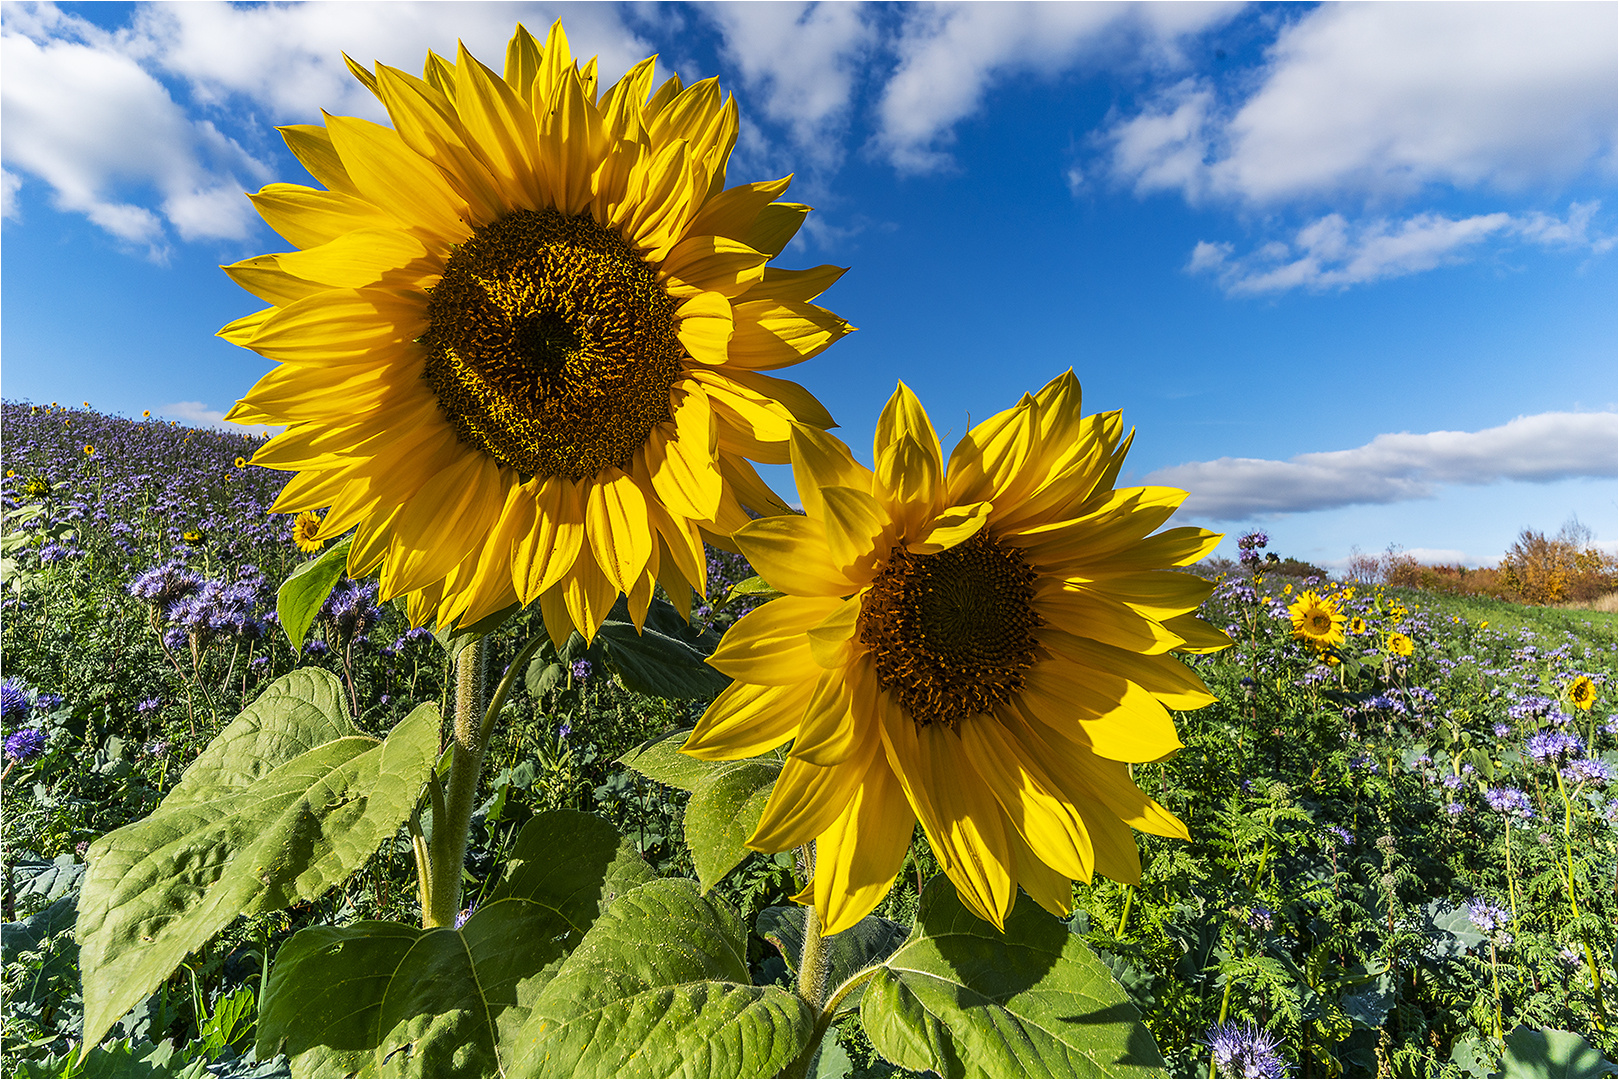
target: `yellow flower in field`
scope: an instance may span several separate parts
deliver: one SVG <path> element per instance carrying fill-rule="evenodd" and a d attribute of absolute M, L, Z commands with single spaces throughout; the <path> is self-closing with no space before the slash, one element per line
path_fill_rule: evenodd
<path fill-rule="evenodd" d="M 558 23 L 542 48 L 519 26 L 499 75 L 461 49 L 453 62 L 429 53 L 422 78 L 382 65 L 350 69 L 385 105 L 393 128 L 345 117 L 283 129 L 289 147 L 327 190 L 274 183 L 252 198 L 263 217 L 301 250 L 253 258 L 225 269 L 241 285 L 275 306 L 226 326 L 220 335 L 279 362 L 228 414 L 240 423 L 289 425 L 252 457 L 255 464 L 297 472 L 272 508 L 280 513 L 328 507 L 321 536 L 356 530 L 347 571 L 357 577 L 381 567 L 381 597 L 409 594 L 412 621 L 469 622 L 516 602 L 537 601 L 558 643 L 576 626 L 589 638 L 621 592 L 639 621 L 659 582 L 678 606 L 706 588 L 704 537 L 721 542 L 755 512 L 785 510 L 746 459 L 785 464 L 791 424 L 833 425 L 823 406 L 799 386 L 766 373 L 816 355 L 851 329 L 842 319 L 810 302 L 843 273 L 833 266 L 792 272 L 767 266 L 801 226 L 808 207 L 778 200 L 789 180 L 726 186 L 726 163 L 738 131 L 737 111 L 712 78 L 684 88 L 676 76 L 654 89 L 652 57 L 599 94 L 595 60 L 579 67 Z"/>
<path fill-rule="evenodd" d="M 1413 654 L 1414 646 L 1412 639 L 1403 633 L 1394 632 L 1389 634 L 1386 639 L 1386 647 L 1390 653 L 1403 657 L 1408 657 Z"/>
<path fill-rule="evenodd" d="M 95 452 L 94 446 L 91 444 L 85 444 L 83 447 L 83 453 L 88 457 L 93 456 Z"/>
<path fill-rule="evenodd" d="M 1128 763 L 1163 760 L 1181 745 L 1167 708 L 1194 709 L 1214 701 L 1200 680 L 1169 653 L 1218 651 L 1231 641 L 1191 615 L 1213 583 L 1168 568 L 1189 565 L 1211 551 L 1221 536 L 1192 527 L 1147 536 L 1169 518 L 1186 493 L 1163 487 L 1113 489 L 1128 446 L 1119 413 L 1082 416 L 1078 383 L 1071 372 L 967 432 L 946 464 L 935 430 L 913 393 L 901 384 L 878 420 L 873 470 L 857 464 L 841 441 L 805 425 L 792 429 L 794 477 L 806 513 L 751 521 L 735 534 L 743 553 L 768 583 L 784 594 L 737 621 L 709 662 L 736 680 L 708 709 L 683 748 L 701 759 L 735 759 L 794 742 L 749 847 L 776 852 L 815 841 L 814 879 L 798 899 L 814 904 L 828 934 L 851 927 L 881 901 L 902 864 L 917 820 L 965 904 L 999 926 L 1021 886 L 1050 911 L 1069 911 L 1073 879 L 1140 880 L 1139 856 L 1131 828 L 1185 839 L 1183 824 L 1135 787 Z"/>
<path fill-rule="evenodd" d="M 1589 677 L 1581 675 L 1572 682 L 1567 689 L 1566 694 L 1568 701 L 1577 708 L 1587 711 L 1591 709 L 1595 701 L 1596 691 L 1594 683 Z"/>
<path fill-rule="evenodd" d="M 325 541 L 318 536 L 321 523 L 321 517 L 311 511 L 305 511 L 298 514 L 293 523 L 293 541 L 300 550 L 311 553 L 321 551 Z"/>
<path fill-rule="evenodd" d="M 1343 644 L 1346 618 L 1331 599 L 1319 596 L 1312 590 L 1307 590 L 1288 608 L 1295 637 L 1301 637 L 1317 648 L 1324 648 Z"/>
<path fill-rule="evenodd" d="M 142 414 L 143 418 L 150 418 L 151 414 L 150 410 L 143 410 Z"/>
<path fill-rule="evenodd" d="M 188 545 L 195 546 L 200 545 L 206 539 L 205 535 L 202 531 L 194 530 L 189 530 L 183 533 L 182 538 L 183 542 Z"/>
<path fill-rule="evenodd" d="M 1290 582 L 1289 584 L 1285 585 L 1283 591 L 1283 595 L 1292 595 L 1294 587 Z"/>
<path fill-rule="evenodd" d="M 1347 632 L 1352 635 L 1364 635 L 1368 629 L 1367 624 L 1363 617 L 1357 616 L 1348 620 L 1347 627 Z"/>
<path fill-rule="evenodd" d="M 246 467 L 248 463 L 246 458 L 239 456 L 234 459 L 234 467 L 238 469 L 242 469 Z"/>

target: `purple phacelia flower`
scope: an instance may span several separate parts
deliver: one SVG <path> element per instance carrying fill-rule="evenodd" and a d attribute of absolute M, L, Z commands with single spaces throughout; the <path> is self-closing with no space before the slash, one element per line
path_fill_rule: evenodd
<path fill-rule="evenodd" d="M 4 744 L 4 752 L 7 757 L 16 762 L 25 763 L 41 756 L 46 750 L 48 738 L 43 730 L 35 728 L 28 728 L 15 732 L 6 738 Z"/>
<path fill-rule="evenodd" d="M 0 686 L 0 719 L 8 724 L 18 724 L 26 721 L 32 710 L 32 706 L 22 686 L 13 679 L 8 678 Z"/>
<path fill-rule="evenodd" d="M 1517 788 L 1507 787 L 1505 788 L 1491 788 L 1486 791 L 1485 798 L 1492 810 L 1511 816 L 1530 818 L 1534 816 L 1533 807 L 1526 793 Z"/>
<path fill-rule="evenodd" d="M 1216 1072 L 1222 1078 L 1280 1078 L 1285 1076 L 1288 1066 L 1280 1054 L 1277 1040 L 1271 1033 L 1250 1023 L 1229 1022 L 1209 1029 L 1205 1041 L 1210 1050 Z"/>

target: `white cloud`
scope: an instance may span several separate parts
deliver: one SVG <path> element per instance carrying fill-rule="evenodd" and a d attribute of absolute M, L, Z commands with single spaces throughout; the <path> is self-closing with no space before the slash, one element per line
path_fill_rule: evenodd
<path fill-rule="evenodd" d="M 1547 482 L 1576 477 L 1612 478 L 1619 473 L 1619 414 L 1552 412 L 1517 418 L 1503 425 L 1481 431 L 1381 434 L 1364 446 L 1349 450 L 1303 454 L 1286 461 L 1231 457 L 1205 462 L 1194 462 L 1156 471 L 1144 483 L 1178 487 L 1190 492 L 1182 511 L 1189 517 L 1221 522 L 1366 504 L 1385 504 L 1432 497 L 1442 484 L 1480 485 L 1509 480 Z"/>
<path fill-rule="evenodd" d="M 1538 213 L 1515 215 L 1502 212 L 1456 219 L 1427 212 L 1397 221 L 1380 219 L 1353 225 L 1338 213 L 1322 216 L 1298 230 L 1290 242 L 1272 241 L 1246 255 L 1236 256 L 1233 244 L 1202 241 L 1196 245 L 1186 267 L 1189 273 L 1212 273 L 1230 295 L 1254 295 L 1303 288 L 1318 290 L 1345 287 L 1424 271 L 1462 260 L 1486 241 L 1519 241 L 1547 247 L 1581 247 L 1601 252 L 1615 245 L 1612 237 L 1590 235 L 1597 203 L 1571 205 L 1566 219 Z"/>
<path fill-rule="evenodd" d="M 22 184 L 22 178 L 8 170 L 0 170 L 0 217 L 7 219 L 20 219 L 20 206 L 17 196 Z"/>
<path fill-rule="evenodd" d="M 374 57 L 417 72 L 429 47 L 453 56 L 458 33 L 479 58 L 499 70 L 514 23 L 522 19 L 542 40 L 553 18 L 566 13 L 572 47 L 581 58 L 600 52 L 602 75 L 610 81 L 647 53 L 647 47 L 624 27 L 617 8 L 606 5 L 343 3 L 239 6 L 220 2 L 137 4 L 130 25 L 112 34 L 47 2 L 4 4 L 2 136 L 8 175 L 27 174 L 49 184 L 57 208 L 82 214 L 111 234 L 162 258 L 172 234 L 183 241 L 247 238 L 259 220 L 241 191 L 271 179 L 270 170 L 208 120 L 189 117 L 162 78 L 182 81 L 194 110 L 232 116 L 244 109 L 246 124 L 262 137 L 271 122 L 318 122 L 321 108 L 386 120 L 382 107 L 347 73 L 341 53 L 368 64 Z M 18 180 L 5 180 L 6 216 L 16 216 Z"/>
<path fill-rule="evenodd" d="M 309 4 L 242 5 L 208 2 L 144 4 L 138 7 L 133 32 L 150 61 L 187 81 L 203 102 L 224 103 L 239 95 L 268 110 L 277 122 L 318 122 L 320 110 L 386 120 L 380 104 L 348 74 L 342 56 L 344 52 L 368 68 L 375 59 L 417 74 L 429 48 L 453 60 L 458 38 L 478 58 L 497 71 L 503 68 L 506 44 L 519 21 L 542 43 L 553 20 L 563 17 L 573 53 L 582 60 L 599 53 L 601 73 L 609 84 L 651 50 L 625 26 L 614 4 L 404 3 L 340 2 Z"/>
<path fill-rule="evenodd" d="M 161 406 L 154 411 L 160 417 L 177 420 L 192 426 L 210 428 L 235 434 L 276 434 L 285 430 L 285 426 L 247 425 L 224 421 L 225 411 L 213 408 L 201 401 L 180 401 Z"/>
<path fill-rule="evenodd" d="M 241 193 L 245 180 L 266 178 L 265 168 L 210 124 L 190 121 L 162 83 L 149 74 L 109 36 L 82 21 L 45 6 L 25 10 L 27 18 L 7 20 L 0 38 L 0 65 L 3 69 L 0 128 L 4 159 L 15 171 L 39 178 L 51 187 L 56 207 L 81 214 L 114 236 L 160 256 L 166 246 L 165 217 L 183 239 L 215 238 L 238 239 L 248 236 L 255 215 Z M 140 201 L 155 192 L 162 216 Z"/>
<path fill-rule="evenodd" d="M 902 172 L 926 172 L 947 166 L 951 161 L 945 148 L 953 139 L 952 126 L 977 111 L 991 83 L 1023 72 L 1052 76 L 1082 59 L 1097 61 L 1126 57 L 1132 62 L 1178 67 L 1182 40 L 1232 16 L 1237 7 L 1225 4 L 977 3 L 935 3 L 909 7 L 895 47 L 900 61 L 879 102 L 877 146 Z"/>
<path fill-rule="evenodd" d="M 1612 45 L 1619 30 L 1619 11 L 1613 4 L 1372 4 L 1322 4 L 1282 30 L 1247 98 L 1222 110 L 1207 82 L 1187 81 L 1167 89 L 1137 115 L 1118 120 L 1105 134 L 1114 175 L 1140 192 L 1171 189 L 1196 202 L 1212 195 L 1254 205 L 1347 194 L 1375 199 L 1406 197 L 1433 183 L 1512 190 L 1569 180 L 1596 165 L 1607 171 L 1613 164 L 1619 56 Z"/>
<path fill-rule="evenodd" d="M 824 165 L 835 165 L 841 157 L 852 97 L 877 41 L 877 28 L 865 5 L 857 3 L 797 3 L 721 4 L 702 9 L 724 35 L 723 56 L 740 71 L 744 88 L 758 97 L 752 102 L 767 117 L 788 129 L 796 146 Z"/>

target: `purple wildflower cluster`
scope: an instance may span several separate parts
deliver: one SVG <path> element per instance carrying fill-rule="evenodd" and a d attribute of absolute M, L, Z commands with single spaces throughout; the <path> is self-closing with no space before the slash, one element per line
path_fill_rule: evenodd
<path fill-rule="evenodd" d="M 0 686 L 0 720 L 8 725 L 24 723 L 32 712 L 32 705 L 23 687 L 14 679 L 8 678 Z"/>
<path fill-rule="evenodd" d="M 233 579 L 207 579 L 178 560 L 172 560 L 139 574 L 127 588 L 131 595 L 146 602 L 170 624 L 165 640 L 172 650 L 194 640 L 201 646 L 219 636 L 248 641 L 264 637 L 269 621 L 259 613 L 261 608 L 273 605 L 273 593 L 255 566 L 242 566 Z"/>
<path fill-rule="evenodd" d="M 36 759 L 44 753 L 47 747 L 48 737 L 43 730 L 35 728 L 26 728 L 15 732 L 6 738 L 4 744 L 4 755 L 12 761 L 23 763 Z"/>
<path fill-rule="evenodd" d="M 1478 929 L 1488 935 L 1493 935 L 1510 925 L 1510 917 L 1506 911 L 1497 904 L 1483 898 L 1474 898 L 1465 904 L 1470 919 Z"/>
<path fill-rule="evenodd" d="M 343 646 L 353 643 L 365 644 L 367 640 L 366 633 L 380 621 L 383 612 L 377 604 L 378 584 L 374 581 L 358 582 L 345 578 L 337 583 L 324 601 L 319 617 L 331 631 L 334 641 Z"/>
<path fill-rule="evenodd" d="M 1262 550 L 1269 544 L 1269 536 L 1264 531 L 1256 531 L 1241 536 L 1238 541 L 1240 563 L 1251 570 L 1259 565 L 1263 560 Z"/>
<path fill-rule="evenodd" d="M 1526 740 L 1525 751 L 1535 761 L 1544 764 L 1558 764 L 1571 758 L 1583 751 L 1583 742 L 1578 736 L 1555 731 L 1541 731 L 1533 734 Z"/>
<path fill-rule="evenodd" d="M 1288 1064 L 1279 1051 L 1279 1041 L 1269 1032 L 1251 1023 L 1230 1022 L 1209 1028 L 1205 1041 L 1210 1050 L 1214 1066 L 1221 1078 L 1280 1078 L 1286 1075 Z"/>
<path fill-rule="evenodd" d="M 1535 814 L 1531 801 L 1525 792 L 1515 787 L 1489 788 L 1485 794 L 1486 801 L 1492 810 L 1510 816 L 1524 818 L 1533 818 Z"/>

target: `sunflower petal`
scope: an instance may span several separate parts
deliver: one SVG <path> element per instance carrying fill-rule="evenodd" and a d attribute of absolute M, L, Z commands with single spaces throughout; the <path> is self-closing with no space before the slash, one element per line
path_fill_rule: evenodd
<path fill-rule="evenodd" d="M 681 751 L 703 760 L 730 760 L 761 755 L 781 745 L 793 736 L 814 689 L 814 683 L 797 683 L 781 686 L 766 686 L 742 682 L 734 682 L 714 699 L 682 746 Z"/>
<path fill-rule="evenodd" d="M 824 935 L 834 935 L 851 928 L 872 911 L 886 895 L 902 867 L 914 833 L 916 817 L 907 802 L 903 788 L 882 755 L 874 754 L 850 801 L 831 827 L 816 837 L 816 861 L 811 890 Z"/>
<path fill-rule="evenodd" d="M 775 589 L 793 596 L 838 598 L 852 595 L 861 587 L 834 565 L 824 523 L 817 519 L 792 514 L 749 521 L 734 533 L 736 543 L 755 570 Z"/>

